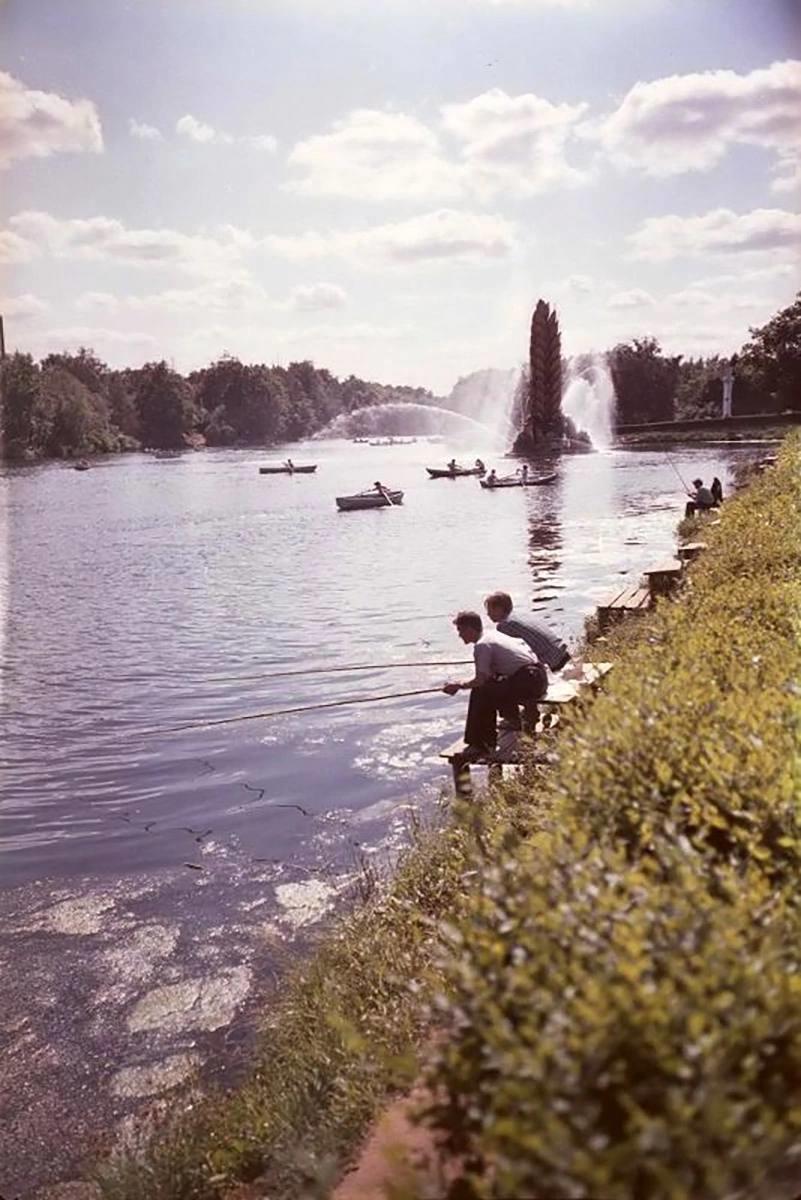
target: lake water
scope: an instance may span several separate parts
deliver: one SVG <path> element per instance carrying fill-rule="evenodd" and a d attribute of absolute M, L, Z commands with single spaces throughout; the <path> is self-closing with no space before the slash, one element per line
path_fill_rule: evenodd
<path fill-rule="evenodd" d="M 500 586 L 574 641 L 597 603 L 628 571 L 634 576 L 672 552 L 684 498 L 674 468 L 663 451 L 623 450 L 542 462 L 560 473 L 551 486 L 487 494 L 473 479 L 429 481 L 423 468 L 447 461 L 452 447 L 422 443 L 385 448 L 331 441 L 291 447 L 293 459 L 319 463 L 316 476 L 261 477 L 257 466 L 281 453 L 211 450 L 167 460 L 140 454 L 111 460 L 81 474 L 62 464 L 4 470 L 0 476 L 6 531 L 2 586 L 5 599 L 3 786 L 0 814 L 0 1194 L 38 1197 L 41 1186 L 71 1179 L 145 1106 L 197 1072 L 202 1080 L 231 1078 L 286 959 L 286 944 L 303 937 L 352 890 L 359 856 L 389 857 L 407 835 L 410 803 L 425 811 L 451 781 L 438 752 L 461 732 L 467 697 L 430 694 L 172 733 L 174 725 L 437 686 L 468 667 L 407 667 L 327 673 L 322 668 L 465 658 L 451 616 Z M 732 463 L 753 449 L 713 446 L 672 452 L 683 478 L 728 478 Z M 339 514 L 333 498 L 381 480 L 406 492 L 403 507 Z M 491 447 L 479 440 L 459 447 L 459 458 L 493 460 Z M 281 677 L 281 673 L 317 667 L 317 673 Z"/>
<path fill-rule="evenodd" d="M 466 699 L 436 695 L 333 709 L 181 733 L 159 732 L 184 723 L 434 686 L 466 668 L 411 668 L 325 674 L 323 667 L 465 658 L 450 621 L 457 608 L 478 607 L 488 589 L 510 590 L 520 608 L 535 608 L 571 640 L 581 633 L 584 618 L 626 570 L 638 572 L 672 551 L 683 498 L 676 474 L 664 452 L 623 450 L 561 458 L 555 485 L 488 494 L 472 479 L 429 481 L 423 468 L 447 458 L 443 448 L 422 443 L 384 448 L 338 442 L 292 446 L 293 459 L 319 463 L 315 476 L 260 477 L 257 465 L 281 456 L 247 451 L 190 452 L 172 460 L 130 455 L 80 473 L 59 464 L 4 472 L 8 556 L 5 691 L 5 792 L 0 807 L 0 876 L 5 883 L 99 868 L 110 871 L 169 864 L 193 851 L 198 833 L 235 845 L 240 853 L 287 859 L 302 853 L 308 826 L 296 806 L 316 815 L 349 813 L 445 780 L 437 751 L 459 733 Z M 406 491 L 403 508 L 348 513 L 335 511 L 334 496 L 366 487 L 375 477 Z M 673 455 L 682 476 L 724 477 L 738 448 L 712 447 Z M 464 460 L 491 452 L 479 443 L 460 454 Z M 279 673 L 314 667 L 321 673 L 278 678 Z"/>

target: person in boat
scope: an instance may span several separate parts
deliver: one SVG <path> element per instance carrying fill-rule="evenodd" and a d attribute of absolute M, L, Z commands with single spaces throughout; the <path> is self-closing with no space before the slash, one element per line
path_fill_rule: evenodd
<path fill-rule="evenodd" d="M 472 611 L 460 611 L 453 621 L 460 639 L 467 645 L 473 645 L 474 677 L 465 681 L 445 683 L 443 692 L 452 696 L 463 690 L 470 692 L 464 736 L 466 761 L 480 757 L 494 750 L 497 737 L 497 717 L 501 716 L 510 730 L 520 731 L 522 727 L 519 704 L 529 709 L 545 697 L 548 684 L 547 672 L 534 653 L 524 642 L 496 631 L 485 631 L 479 614 Z"/>
<path fill-rule="evenodd" d="M 702 513 L 711 510 L 715 505 L 715 500 L 711 490 L 703 485 L 701 478 L 693 480 L 693 491 L 688 493 L 690 499 L 685 508 L 685 519 L 691 517 L 697 513 Z"/>
<path fill-rule="evenodd" d="M 710 487 L 710 491 L 713 497 L 716 507 L 719 507 L 723 499 L 723 494 L 722 483 L 718 477 L 714 477 Z"/>
<path fill-rule="evenodd" d="M 481 473 L 484 473 L 486 469 L 485 465 L 481 459 L 477 458 L 475 461 L 475 469 Z"/>
<path fill-rule="evenodd" d="M 374 490 L 384 498 L 388 505 L 392 505 L 393 501 L 387 488 L 379 481 L 375 481 L 373 485 Z"/>
<path fill-rule="evenodd" d="M 496 469 L 492 468 L 487 477 L 486 482 L 490 487 L 496 486 L 497 478 Z"/>
<path fill-rule="evenodd" d="M 449 471 L 454 472 L 458 470 L 458 466 L 455 458 L 452 458 L 447 465 Z"/>
<path fill-rule="evenodd" d="M 292 460 L 288 458 L 285 464 L 289 471 L 292 472 L 294 471 L 294 464 Z"/>
<path fill-rule="evenodd" d="M 522 483 L 526 484 L 528 480 L 528 464 L 524 463 L 520 469 L 520 478 Z"/>
<path fill-rule="evenodd" d="M 512 638 L 523 640 L 535 654 L 539 661 L 544 663 L 554 673 L 563 670 L 572 659 L 565 642 L 540 619 L 533 614 L 518 614 L 514 609 L 511 596 L 503 591 L 495 591 L 485 598 L 485 610 L 490 620 L 495 623 L 498 632 Z"/>

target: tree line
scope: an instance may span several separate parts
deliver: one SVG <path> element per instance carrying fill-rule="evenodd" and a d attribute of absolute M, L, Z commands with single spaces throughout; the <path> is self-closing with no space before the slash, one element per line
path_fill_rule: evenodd
<path fill-rule="evenodd" d="M 618 424 L 697 419 L 721 416 L 723 386 L 720 378 L 727 360 L 719 356 L 692 358 L 665 355 L 655 337 L 643 337 L 615 347 L 607 356 L 616 394 Z M 733 415 L 780 412 L 798 405 L 801 394 L 801 296 L 800 292 L 794 303 L 779 312 L 765 326 L 750 329 L 750 339 L 730 361 L 734 370 Z"/>
<path fill-rule="evenodd" d="M 317 433 L 339 414 L 393 401 L 436 402 L 426 389 L 383 385 L 350 376 L 343 380 L 308 361 L 290 363 L 287 367 L 246 364 L 227 354 L 207 367 L 184 377 L 163 360 L 132 369 L 113 370 L 86 347 L 75 353 L 50 354 L 37 363 L 29 354 L 13 353 L 2 365 L 2 449 L 4 458 L 21 461 L 140 449 L 179 449 L 193 444 L 218 446 L 259 445 L 300 439 Z"/>
<path fill-rule="evenodd" d="M 350 376 L 343 380 L 308 361 L 290 363 L 287 367 L 245 363 L 228 355 L 184 377 L 162 360 L 138 368 L 112 369 L 87 348 L 74 353 L 50 354 L 37 363 L 29 354 L 14 353 L 0 367 L 0 444 L 4 458 L 20 461 L 139 449 L 176 449 L 197 443 L 215 446 L 262 445 L 312 436 L 339 415 L 390 402 L 411 402 L 468 409 L 463 401 L 476 389 L 468 387 L 471 377 L 458 381 L 451 398 L 443 400 L 425 389 L 378 384 Z M 718 356 L 696 359 L 665 355 L 655 337 L 645 337 L 615 346 L 607 355 L 617 398 L 617 423 L 626 424 L 718 416 L 721 411 L 722 384 L 719 378 L 726 361 Z M 764 327 L 752 329 L 750 338 L 734 361 L 733 414 L 778 412 L 797 404 L 801 389 L 801 292 L 793 304 L 777 313 Z"/>

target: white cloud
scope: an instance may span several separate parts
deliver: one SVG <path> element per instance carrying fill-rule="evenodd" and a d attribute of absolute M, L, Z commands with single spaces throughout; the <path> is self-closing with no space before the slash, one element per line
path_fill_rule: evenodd
<path fill-rule="evenodd" d="M 695 170 L 707 170 L 717 164 L 734 144 L 756 145 L 786 153 L 796 146 L 801 120 L 801 61 L 789 60 L 744 74 L 723 70 L 676 75 L 634 85 L 613 113 L 586 129 L 588 133 L 598 138 L 613 160 L 622 166 L 636 167 L 653 176 L 664 177 Z"/>
<path fill-rule="evenodd" d="M 89 218 L 59 218 L 42 211 L 26 211 L 13 216 L 9 222 L 15 234 L 58 257 L 103 260 L 129 265 L 180 268 L 196 274 L 221 273 L 240 257 L 240 250 L 229 230 L 216 237 L 204 235 L 191 235 L 168 229 L 129 229 L 118 220 L 101 216 Z"/>
<path fill-rule="evenodd" d="M 783 250 L 794 251 L 801 245 L 801 215 L 777 209 L 758 209 L 748 213 L 738 214 L 721 207 L 702 216 L 686 217 L 672 215 L 647 219 L 636 232 L 629 237 L 635 257 L 657 261 L 670 259 L 683 254 L 736 253 Z"/>
<path fill-rule="evenodd" d="M 608 307 L 620 310 L 653 306 L 655 302 L 654 297 L 646 290 L 639 288 L 633 288 L 612 294 L 607 301 Z"/>
<path fill-rule="evenodd" d="M 299 311 L 314 311 L 341 308 L 347 303 L 347 294 L 342 288 L 334 284 L 323 282 L 314 284 L 297 286 L 292 291 L 289 302 L 290 307 Z"/>
<path fill-rule="evenodd" d="M 358 264 L 367 259 L 376 259 L 398 264 L 411 264 L 416 262 L 461 259 L 496 259 L 507 255 L 516 243 L 515 229 L 510 221 L 499 215 L 481 214 L 443 209 L 399 222 L 375 226 L 359 231 L 318 233 L 308 232 L 300 235 L 268 236 L 261 243 L 267 249 L 295 260 L 329 256 L 351 257 Z"/>
<path fill-rule="evenodd" d="M 566 145 L 587 106 L 551 103 L 531 93 L 513 96 L 494 88 L 466 102 L 444 105 L 440 110 L 437 130 L 411 115 L 362 108 L 335 122 L 331 131 L 299 142 L 289 154 L 289 165 L 300 174 L 286 186 L 301 194 L 351 196 L 363 200 L 451 198 L 471 193 L 491 196 L 500 191 L 528 195 L 585 182 L 589 176 L 566 161 Z"/>
<path fill-rule="evenodd" d="M 277 149 L 277 139 L 271 135 L 247 135 L 236 137 L 226 132 L 218 130 L 190 114 L 186 114 L 177 120 L 175 129 L 178 134 L 198 144 L 204 144 L 231 145 L 235 143 L 241 144 L 272 153 Z"/>
<path fill-rule="evenodd" d="M 12 160 L 28 157 L 47 157 L 58 152 L 101 152 L 103 147 L 100 119 L 93 103 L 87 99 L 69 100 L 55 93 L 30 89 L 7 72 L 0 71 L 0 167 L 8 165 Z"/>
<path fill-rule="evenodd" d="M 175 130 L 179 134 L 199 143 L 228 142 L 232 140 L 230 135 L 218 133 L 212 126 L 200 121 L 191 114 L 186 114 L 176 122 Z"/>
<path fill-rule="evenodd" d="M 781 152 L 775 168 L 774 177 L 770 189 L 775 193 L 791 193 L 797 195 L 801 194 L 801 154 L 796 151 Z"/>
<path fill-rule="evenodd" d="M 33 294 L 26 293 L 19 296 L 0 298 L 0 312 L 4 317 L 25 320 L 40 316 L 50 308 L 49 304 Z"/>
<path fill-rule="evenodd" d="M 111 293 L 99 291 L 88 291 L 81 294 L 77 299 L 75 305 L 76 309 L 81 312 L 94 312 L 103 311 L 109 314 L 116 311 L 121 306 L 118 298 Z"/>
<path fill-rule="evenodd" d="M 266 308 L 270 302 L 265 288 L 241 274 L 230 278 L 215 280 L 189 288 L 172 288 L 159 292 L 130 298 L 127 306 L 134 310 L 149 310 L 165 312 L 243 311 Z"/>
<path fill-rule="evenodd" d="M 141 122 L 134 118 L 129 118 L 129 132 L 131 136 L 140 140 L 149 141 L 163 141 L 163 136 L 160 130 L 156 127 L 145 122 Z"/>
<path fill-rule="evenodd" d="M 340 195 L 379 200 L 401 197 L 410 199 L 433 195 L 450 196 L 458 195 L 462 189 L 457 168 L 443 158 L 438 137 L 424 124 L 415 118 L 402 114 L 359 108 L 335 123 L 331 132 L 313 136 L 296 144 L 288 158 L 289 166 L 305 173 L 287 186 L 292 190 L 306 195 Z"/>
<path fill-rule="evenodd" d="M 1 230 L 0 235 L 0 263 L 15 263 L 31 261 L 37 254 L 39 248 L 31 241 L 10 230 Z"/>
<path fill-rule="evenodd" d="M 575 186 L 586 181 L 588 175 L 569 164 L 565 156 L 566 141 L 586 109 L 586 105 L 554 104 L 531 93 L 511 96 L 498 87 L 475 97 L 466 103 L 445 105 L 442 109 L 442 126 L 461 142 L 461 156 L 473 187 L 491 192 L 510 188 L 520 194 L 534 194 L 561 186 Z"/>
<path fill-rule="evenodd" d="M 566 278 L 561 286 L 565 290 L 577 294 L 588 294 L 592 292 L 596 289 L 596 282 L 591 276 L 584 274 L 578 273 L 570 275 Z"/>

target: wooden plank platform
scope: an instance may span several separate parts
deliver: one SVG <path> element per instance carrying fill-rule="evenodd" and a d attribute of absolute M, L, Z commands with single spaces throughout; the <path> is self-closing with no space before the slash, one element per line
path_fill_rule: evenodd
<path fill-rule="evenodd" d="M 682 563 L 672 559 L 663 562 L 645 571 L 644 575 L 647 580 L 650 593 L 654 598 L 669 595 L 676 587 L 680 580 L 683 568 Z"/>
<path fill-rule="evenodd" d="M 599 629 L 602 633 L 613 623 L 620 620 L 628 613 L 644 613 L 650 608 L 652 599 L 650 588 L 644 586 L 639 583 L 633 584 L 629 583 L 619 591 L 611 594 L 609 598 L 597 608 L 597 616 Z"/>
<path fill-rule="evenodd" d="M 540 715 L 534 735 L 555 727 L 559 722 L 558 708 L 574 703 L 584 694 L 595 691 L 603 678 L 612 668 L 613 663 L 586 663 L 581 665 L 581 673 L 573 678 L 564 678 L 560 675 L 550 679 L 546 697 L 536 702 L 539 710 L 546 709 Z M 472 795 L 471 765 L 489 767 L 490 778 L 501 778 L 505 773 L 518 771 L 520 764 L 515 758 L 503 760 L 492 753 L 467 763 L 460 761 L 467 747 L 464 739 L 460 738 L 439 753 L 439 757 L 447 760 L 453 769 L 455 792 L 464 797 Z M 524 754 L 527 761 L 547 761 L 545 754 L 541 755 L 529 752 Z"/>
<path fill-rule="evenodd" d="M 697 557 L 707 548 L 707 543 L 703 541 L 695 541 L 685 543 L 679 546 L 677 551 L 680 559 L 685 562 L 694 560 Z"/>

